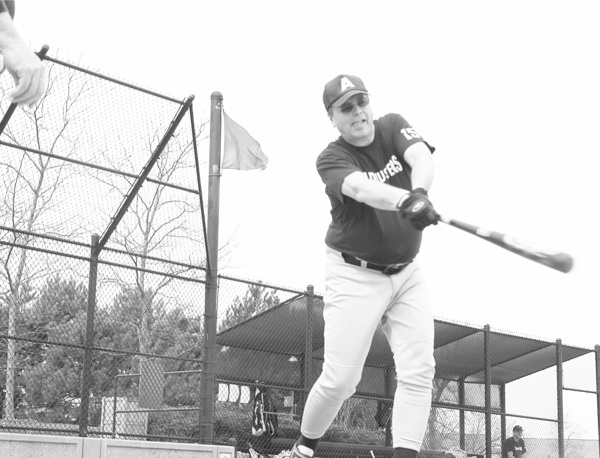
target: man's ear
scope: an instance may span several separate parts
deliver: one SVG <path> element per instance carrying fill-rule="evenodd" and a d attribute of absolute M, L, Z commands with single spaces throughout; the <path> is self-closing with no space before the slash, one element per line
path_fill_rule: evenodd
<path fill-rule="evenodd" d="M 338 128 L 337 127 L 336 123 L 332 115 L 331 114 L 329 115 L 330 121 L 331 123 L 334 128 Z"/>

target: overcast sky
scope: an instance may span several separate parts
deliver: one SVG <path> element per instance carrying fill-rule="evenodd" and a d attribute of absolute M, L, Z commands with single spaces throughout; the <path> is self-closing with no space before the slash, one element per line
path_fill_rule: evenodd
<path fill-rule="evenodd" d="M 192 93 L 196 96 L 195 112 L 208 119 L 211 92 L 221 91 L 227 113 L 257 139 L 271 162 L 265 172 L 224 171 L 221 182 L 221 241 L 234 237 L 239 248 L 221 273 L 297 288 L 310 284 L 323 293 L 324 234 L 329 221 L 329 205 L 315 167 L 316 156 L 338 135 L 327 118 L 321 99 L 324 83 L 341 73 L 360 75 L 369 90 L 376 118 L 392 111 L 402 114 L 427 141 L 435 146 L 436 179 L 430 196 L 439 213 L 518 236 L 574 255 L 574 271 L 566 275 L 517 256 L 446 225 L 426 228 L 421 255 L 437 317 L 552 340 L 561 337 L 565 344 L 591 348 L 600 343 L 597 321 L 600 296 L 598 191 L 600 104 L 599 1 L 414 1 L 187 1 L 123 0 L 119 2 L 20 0 L 17 5 L 16 25 L 35 50 L 48 43 L 49 55 L 72 60 L 110 75 L 181 99 Z"/>

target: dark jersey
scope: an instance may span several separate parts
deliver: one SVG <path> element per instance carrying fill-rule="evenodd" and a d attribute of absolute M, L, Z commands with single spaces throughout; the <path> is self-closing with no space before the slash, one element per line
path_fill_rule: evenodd
<path fill-rule="evenodd" d="M 506 458 L 508 457 L 508 452 L 513 452 L 513 456 L 516 458 L 521 458 L 526 451 L 525 445 L 523 439 L 515 440 L 515 438 L 511 436 L 505 441 L 504 446 L 503 457 Z"/>
<path fill-rule="evenodd" d="M 330 199 L 332 220 L 326 235 L 325 241 L 328 246 L 336 250 L 373 263 L 385 265 L 411 261 L 416 256 L 420 248 L 422 232 L 417 230 L 396 211 L 379 210 L 344 195 L 341 191 L 343 181 L 349 174 L 358 171 L 366 174 L 369 179 L 375 180 L 408 190 L 412 189 L 411 170 L 404 158 L 404 153 L 408 147 L 415 143 L 423 141 L 403 117 L 397 114 L 389 114 L 375 121 L 375 139 L 369 146 L 361 147 L 350 145 L 341 137 L 330 144 L 317 158 L 317 169 L 326 187 L 325 191 Z"/>

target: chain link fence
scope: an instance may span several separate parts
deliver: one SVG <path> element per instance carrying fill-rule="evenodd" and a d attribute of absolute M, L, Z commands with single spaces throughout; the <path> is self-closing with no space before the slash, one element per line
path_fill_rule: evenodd
<path fill-rule="evenodd" d="M 198 147 L 205 148 L 205 121 L 196 126 L 191 101 L 165 96 L 46 55 L 49 85 L 46 94 L 36 109 L 10 109 L 5 92 L 12 84 L 7 73 L 0 76 L 5 127 L 0 137 L 1 192 L 0 217 L 0 431 L 197 442 L 203 440 L 201 391 L 205 331 L 206 249 Z M 213 430 L 213 443 L 236 443 L 241 453 L 253 450 L 266 455 L 288 450 L 299 434 L 301 416 L 308 391 L 320 373 L 323 361 L 323 300 L 309 287 L 299 290 L 220 275 L 219 284 Z M 433 404 L 424 444 L 424 456 L 444 456 L 442 451 L 460 448 L 472 456 L 499 456 L 508 431 L 517 423 L 524 426 L 531 457 L 597 456 L 597 425 L 586 425 L 596 447 L 596 454 L 580 441 L 583 431 L 572 418 L 560 423 L 557 397 L 563 393 L 567 405 L 585 397 L 586 418 L 598 417 L 591 400 L 597 392 L 595 352 L 588 350 L 564 363 L 565 384 L 572 390 L 557 390 L 557 373 L 554 367 L 508 383 L 485 383 L 479 376 L 465 377 L 449 373 L 441 363 L 434 383 Z M 319 448 L 327 456 L 390 456 L 394 368 L 382 334 L 377 334 L 356 394 L 345 403 Z M 439 322 L 444 340 L 438 347 L 483 335 L 485 330 Z M 143 187 L 136 188 L 142 170 L 149 172 Z M 489 359 L 481 347 L 476 360 Z M 561 440 L 566 454 L 559 455 Z"/>

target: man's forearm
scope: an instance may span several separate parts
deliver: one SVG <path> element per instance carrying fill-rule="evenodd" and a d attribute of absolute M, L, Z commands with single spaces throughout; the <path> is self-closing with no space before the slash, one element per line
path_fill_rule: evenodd
<path fill-rule="evenodd" d="M 0 12 L 0 52 L 22 40 L 12 20 L 8 11 Z"/>
<path fill-rule="evenodd" d="M 403 196 L 408 195 L 409 191 L 392 186 L 388 184 L 368 179 L 362 172 L 355 172 L 344 179 L 342 186 L 342 193 L 347 196 L 352 198 L 357 201 L 378 209 L 392 211 L 398 211 L 397 205 L 399 201 Z"/>

